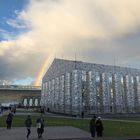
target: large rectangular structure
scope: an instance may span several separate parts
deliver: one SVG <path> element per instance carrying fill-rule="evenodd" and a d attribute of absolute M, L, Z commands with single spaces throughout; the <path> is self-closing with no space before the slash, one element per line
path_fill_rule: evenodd
<path fill-rule="evenodd" d="M 113 113 L 111 114 L 120 113 L 140 113 L 140 70 L 131 68 L 115 66 L 87 63 L 79 61 L 74 61 L 59 59 L 55 59 L 44 76 L 42 82 L 42 91 L 41 102 L 43 106 L 47 107 L 50 111 L 69 114 L 74 115 L 81 115 L 82 112 L 89 114 L 104 114 Z"/>

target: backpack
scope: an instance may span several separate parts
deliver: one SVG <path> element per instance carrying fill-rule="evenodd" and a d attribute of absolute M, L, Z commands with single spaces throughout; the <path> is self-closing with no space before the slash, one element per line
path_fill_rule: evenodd
<path fill-rule="evenodd" d="M 12 114 L 8 114 L 6 122 L 7 121 L 12 121 L 13 117 Z"/>
<path fill-rule="evenodd" d="M 41 123 L 39 121 L 36 125 L 37 128 L 41 128 Z"/>

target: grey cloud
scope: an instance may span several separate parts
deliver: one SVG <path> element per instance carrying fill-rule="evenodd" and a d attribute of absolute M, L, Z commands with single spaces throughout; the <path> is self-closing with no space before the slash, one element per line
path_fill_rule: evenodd
<path fill-rule="evenodd" d="M 42 55 L 38 54 L 34 54 L 30 53 L 31 54 L 26 54 L 26 55 L 21 53 L 21 57 L 23 57 L 24 58 L 20 59 L 20 56 L 16 57 L 13 57 L 11 52 L 8 52 L 4 55 L 6 56 L 0 56 L 0 79 L 3 80 L 7 80 L 12 81 L 12 80 L 17 78 L 18 79 L 23 79 L 27 77 L 36 77 L 38 72 L 39 72 L 40 68 L 42 64 L 42 59 L 44 59 L 46 58 Z"/>

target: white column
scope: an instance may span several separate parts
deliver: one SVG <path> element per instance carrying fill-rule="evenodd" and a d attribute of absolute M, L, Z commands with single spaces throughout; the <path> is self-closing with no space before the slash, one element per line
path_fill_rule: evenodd
<path fill-rule="evenodd" d="M 54 78 L 51 82 L 51 107 L 53 112 L 54 110 L 55 98 L 55 84 L 54 86 L 55 83 Z"/>
<path fill-rule="evenodd" d="M 107 73 L 102 73 L 102 90 L 103 94 L 102 92 L 103 98 L 103 103 L 104 113 L 110 113 L 110 101 L 109 88 L 109 78 L 107 77 L 109 77 Z"/>
<path fill-rule="evenodd" d="M 89 71 L 88 76 L 89 74 L 89 90 L 88 88 L 89 94 L 89 102 L 90 112 L 88 113 L 95 114 L 97 113 L 97 104 L 96 89 L 96 75 L 95 71 Z"/>
<path fill-rule="evenodd" d="M 60 108 L 60 112 L 63 113 L 64 113 L 64 76 L 63 74 L 60 78 L 60 94 L 59 98 Z"/>
<path fill-rule="evenodd" d="M 45 104 L 45 89 L 46 91 L 45 87 L 45 83 L 42 83 L 41 96 L 41 105 L 44 106 Z"/>
<path fill-rule="evenodd" d="M 121 88 L 121 75 L 119 74 L 114 74 L 114 92 L 115 98 L 114 96 L 115 100 L 115 107 L 116 105 L 115 110 L 116 108 L 115 112 L 118 113 L 122 113 L 123 111 L 123 105 L 124 107 L 123 102 L 123 98 Z"/>
<path fill-rule="evenodd" d="M 81 113 L 81 105 L 82 101 L 81 103 L 82 98 L 81 93 L 81 81 L 80 72 L 79 74 L 78 70 L 74 70 L 72 73 L 72 86 L 71 90 L 72 90 L 71 94 L 72 100 L 72 114 L 76 115 L 80 115 Z"/>
<path fill-rule="evenodd" d="M 126 86 L 127 96 L 127 100 L 128 112 L 131 113 L 133 112 L 134 104 L 133 100 L 134 98 L 133 99 L 132 88 L 133 88 L 132 84 L 132 80 L 130 75 L 126 75 Z"/>
<path fill-rule="evenodd" d="M 137 103 L 138 101 L 137 106 L 137 112 L 140 113 L 140 76 L 137 76 L 136 80 L 137 78 Z"/>
<path fill-rule="evenodd" d="M 58 112 L 59 110 L 59 80 L 58 76 L 55 80 L 55 111 Z"/>
<path fill-rule="evenodd" d="M 71 88 L 70 84 L 71 80 L 69 79 L 71 79 L 70 75 L 71 77 L 70 73 L 66 73 L 65 78 L 65 112 L 66 114 L 70 114 L 71 112 L 71 92 L 70 88 Z"/>

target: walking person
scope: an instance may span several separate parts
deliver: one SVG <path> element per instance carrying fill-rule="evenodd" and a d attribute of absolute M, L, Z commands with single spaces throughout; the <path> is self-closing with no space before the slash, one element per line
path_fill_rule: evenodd
<path fill-rule="evenodd" d="M 104 131 L 102 120 L 101 122 L 101 117 L 98 117 L 97 121 L 96 122 L 96 127 L 97 137 L 102 137 L 103 135 L 103 129 Z"/>
<path fill-rule="evenodd" d="M 10 112 L 7 117 L 6 121 L 7 127 L 7 129 L 11 129 L 12 122 L 13 118 L 13 114 Z"/>
<path fill-rule="evenodd" d="M 96 122 L 96 116 L 94 116 L 90 121 L 90 127 L 91 137 L 95 137 L 96 127 L 95 120 Z"/>
<path fill-rule="evenodd" d="M 36 122 L 37 128 L 38 139 L 42 138 L 42 134 L 44 133 L 44 120 L 42 116 L 39 118 L 38 118 Z"/>
<path fill-rule="evenodd" d="M 25 125 L 27 129 L 27 139 L 29 139 L 29 135 L 31 134 L 31 129 L 32 121 L 30 115 L 28 115 L 26 120 L 25 121 Z"/>

